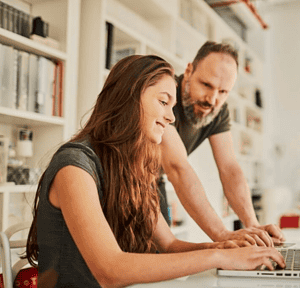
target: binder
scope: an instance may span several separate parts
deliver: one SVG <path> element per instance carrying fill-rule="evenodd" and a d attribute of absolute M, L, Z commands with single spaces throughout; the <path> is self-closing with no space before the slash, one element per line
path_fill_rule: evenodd
<path fill-rule="evenodd" d="M 58 88 L 57 88 L 59 84 L 58 83 L 58 66 L 59 65 L 55 64 L 54 69 L 54 74 L 53 91 L 53 96 L 52 101 L 53 99 L 52 106 L 52 116 L 58 116 Z"/>
<path fill-rule="evenodd" d="M 11 108 L 15 108 L 13 96 L 13 86 L 15 65 L 14 60 L 14 51 L 13 47 L 4 45 L 2 45 L 2 57 L 3 61 L 1 62 L 2 64 L 2 77 L 1 84 L 2 84 L 0 88 L 1 90 L 1 106 Z"/>
<path fill-rule="evenodd" d="M 11 87 L 10 95 L 12 103 L 10 104 L 12 105 L 10 108 L 16 109 L 18 104 L 18 91 L 19 71 L 19 52 L 17 49 L 13 49 L 13 63 L 12 67 L 13 71 L 12 70 L 13 76 L 13 81 Z"/>
<path fill-rule="evenodd" d="M 55 69 L 55 64 L 50 60 L 46 59 L 47 61 L 47 85 L 46 83 L 47 88 L 45 98 L 45 115 L 50 116 L 52 116 L 53 106 L 53 93 L 54 75 L 55 72 L 54 67 Z"/>
<path fill-rule="evenodd" d="M 60 62 L 62 61 L 58 62 L 58 73 L 57 77 L 58 79 L 58 83 L 57 87 L 58 89 L 57 93 L 58 103 L 58 115 L 59 117 L 63 117 L 63 95 L 63 90 L 64 72 L 64 62 Z"/>
<path fill-rule="evenodd" d="M 28 84 L 29 64 L 29 53 L 23 51 L 19 51 L 18 56 L 18 60 L 19 64 L 18 69 L 19 67 L 18 74 L 18 79 L 17 98 L 17 108 L 24 111 L 27 110 L 28 100 Z"/>
<path fill-rule="evenodd" d="M 0 65 L 0 108 L 2 105 L 2 88 L 3 84 L 2 86 L 3 76 L 3 65 Z M 0 63 L 3 63 L 4 61 L 3 56 L 4 54 L 3 49 L 4 49 L 2 44 L 0 42 Z M 0 4 L 1 6 L 1 2 Z"/>
<path fill-rule="evenodd" d="M 106 22 L 106 60 L 105 67 L 106 69 L 110 69 L 112 64 L 112 59 L 113 41 L 113 37 L 114 27 L 112 23 Z"/>
<path fill-rule="evenodd" d="M 27 110 L 31 112 L 33 112 L 35 111 L 36 101 L 36 97 L 38 90 L 38 56 L 33 54 L 30 54 L 29 57 L 29 68 L 28 87 L 28 93 Z"/>
<path fill-rule="evenodd" d="M 38 60 L 38 71 L 39 69 L 38 77 L 38 90 L 36 99 L 36 103 L 35 112 L 43 114 L 45 114 L 45 105 L 48 86 L 48 68 L 47 59 L 41 56 Z"/>

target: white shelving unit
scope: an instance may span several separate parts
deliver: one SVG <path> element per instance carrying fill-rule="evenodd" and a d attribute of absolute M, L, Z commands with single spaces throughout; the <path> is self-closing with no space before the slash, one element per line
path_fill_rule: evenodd
<path fill-rule="evenodd" d="M 126 47 L 134 48 L 136 54 L 156 54 L 164 58 L 174 66 L 177 75 L 183 73 L 188 62 L 192 61 L 197 51 L 206 40 L 223 41 L 229 41 L 235 43 L 239 49 L 239 74 L 237 84 L 229 100 L 229 105 L 232 110 L 235 106 L 240 114 L 240 123 L 233 123 L 232 128 L 236 153 L 241 164 L 245 162 L 253 164 L 260 159 L 262 136 L 263 130 L 259 131 L 247 126 L 246 117 L 247 109 L 251 109 L 253 113 L 263 121 L 263 110 L 255 106 L 253 94 L 246 98 L 241 97 L 242 90 L 262 88 L 262 70 L 263 64 L 252 50 L 210 7 L 204 0 L 169 0 L 165 1 L 153 0 L 146 1 L 134 0 L 86 0 L 81 2 L 80 46 L 78 100 L 78 127 L 85 122 L 89 115 L 85 113 L 93 106 L 107 76 L 109 72 L 105 67 L 106 47 L 106 21 L 114 25 L 114 34 L 113 45 L 114 49 Z M 216 167 L 208 167 L 212 172 L 213 177 L 206 194 L 213 194 L 213 205 L 218 215 L 222 216 L 222 205 L 223 193 L 221 185 L 217 183 L 218 176 Z M 191 154 L 193 164 L 197 174 L 203 162 L 198 160 L 205 154 L 213 156 L 208 146 L 204 145 Z M 253 154 L 242 154 L 246 151 L 241 151 L 240 140 L 243 133 L 247 134 L 253 145 Z M 171 227 L 177 235 L 183 232 L 189 234 L 192 229 L 189 221 L 185 221 L 184 227 Z M 233 227 L 232 223 L 236 219 L 236 215 L 230 215 L 223 220 L 227 227 Z M 246 73 L 244 63 L 246 56 L 251 59 L 251 66 Z M 189 12 L 192 18 L 187 19 L 186 14 L 181 8 L 191 4 Z M 200 27 L 198 20 L 203 21 L 204 29 Z M 197 18 L 196 12 L 203 16 Z M 244 165 L 245 174 L 247 174 L 246 165 Z M 203 177 L 200 171 L 199 178 Z M 193 235 L 189 240 L 193 240 Z"/>
<path fill-rule="evenodd" d="M 55 49 L 22 36 L 0 28 L 0 43 L 12 46 L 18 49 L 54 60 L 64 61 L 63 112 L 63 117 L 53 117 L 31 112 L 0 107 L 0 134 L 10 138 L 11 141 L 15 141 L 17 128 L 26 126 L 33 131 L 33 157 L 29 158 L 27 163 L 30 168 L 40 167 L 43 170 L 49 159 L 59 144 L 68 139 L 76 131 L 77 89 L 78 56 L 79 38 L 80 12 L 81 0 L 19 0 L 22 5 L 28 5 L 31 16 L 41 16 L 43 20 L 49 23 L 49 37 L 55 39 L 60 43 L 61 50 Z M 27 206 L 31 212 L 31 203 L 34 198 L 33 196 L 36 189 L 36 185 L 17 185 L 13 186 L 4 184 L 0 186 L 1 212 L 1 230 L 5 230 L 12 222 L 13 216 L 19 213 L 21 205 Z M 21 220 L 27 220 L 30 214 L 24 212 Z M 19 200 L 17 195 L 20 195 Z"/>

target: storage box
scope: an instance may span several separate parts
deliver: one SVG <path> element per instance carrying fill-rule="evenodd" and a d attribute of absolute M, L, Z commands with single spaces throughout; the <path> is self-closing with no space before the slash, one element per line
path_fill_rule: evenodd
<path fill-rule="evenodd" d="M 29 184 L 29 180 L 30 170 L 28 167 L 18 166 L 16 167 L 12 166 L 8 166 L 7 173 L 7 181 L 9 182 L 13 182 L 17 185 L 25 185 Z"/>

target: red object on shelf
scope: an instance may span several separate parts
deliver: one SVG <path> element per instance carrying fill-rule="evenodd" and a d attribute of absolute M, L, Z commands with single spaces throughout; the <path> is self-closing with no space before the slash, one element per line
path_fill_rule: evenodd
<path fill-rule="evenodd" d="M 227 1 L 222 1 L 211 4 L 210 6 L 213 8 L 219 7 L 226 6 L 238 3 L 244 3 L 250 10 L 257 19 L 264 30 L 268 28 L 268 25 L 267 25 L 259 14 L 256 8 L 253 3 L 250 2 L 250 0 L 229 0 Z"/>
<path fill-rule="evenodd" d="M 280 228 L 299 228 L 300 226 L 300 215 L 294 214 L 290 215 L 284 215 L 280 217 L 279 224 Z"/>

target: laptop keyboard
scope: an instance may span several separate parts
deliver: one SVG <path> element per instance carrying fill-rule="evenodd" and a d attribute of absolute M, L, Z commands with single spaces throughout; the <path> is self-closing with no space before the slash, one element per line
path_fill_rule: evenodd
<path fill-rule="evenodd" d="M 281 249 L 279 251 L 285 260 L 286 266 L 285 268 L 281 268 L 278 264 L 271 259 L 270 260 L 273 266 L 274 270 L 285 270 L 300 271 L 300 250 L 286 249 Z M 268 270 L 268 268 L 266 266 L 264 270 Z"/>

